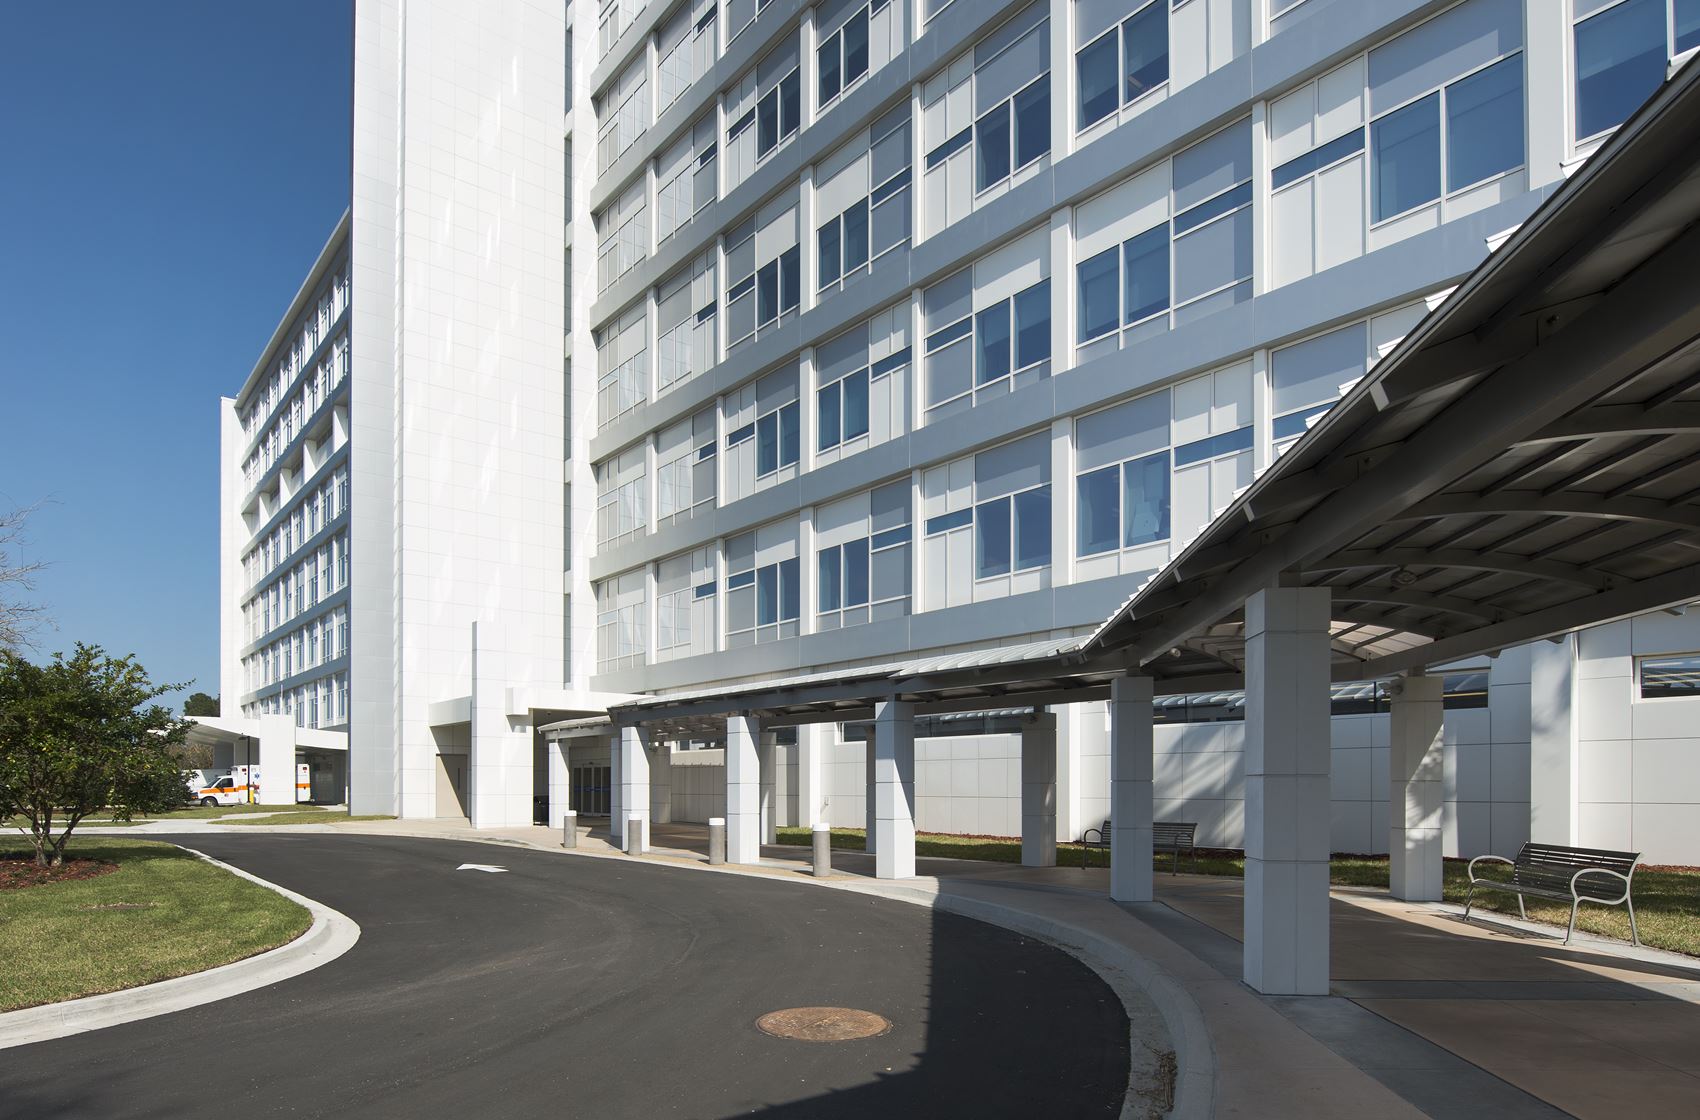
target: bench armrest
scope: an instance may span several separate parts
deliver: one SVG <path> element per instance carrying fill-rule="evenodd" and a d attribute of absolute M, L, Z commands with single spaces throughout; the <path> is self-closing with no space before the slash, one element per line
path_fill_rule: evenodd
<path fill-rule="evenodd" d="M 1629 895 L 1631 880 L 1630 876 L 1605 868 L 1583 868 L 1573 875 L 1570 884 L 1570 889 L 1574 900 L 1580 901 L 1582 897 L 1577 894 L 1576 883 L 1585 876 L 1594 875 L 1604 875 L 1620 880 L 1624 885 L 1623 893 L 1615 902 L 1621 902 L 1627 899 Z M 1606 900 L 1589 899 L 1589 901 L 1603 902 Z"/>
<path fill-rule="evenodd" d="M 1097 834 L 1098 840 L 1094 843 L 1105 843 L 1104 829 L 1093 827 L 1084 830 L 1081 837 L 1081 844 L 1091 843 L 1087 838 L 1090 834 Z"/>
<path fill-rule="evenodd" d="M 1468 877 L 1471 882 L 1476 881 L 1477 877 L 1475 873 L 1476 864 L 1483 861 L 1491 861 L 1514 866 L 1514 861 L 1505 857 L 1494 855 L 1481 855 L 1470 860 L 1468 867 Z"/>

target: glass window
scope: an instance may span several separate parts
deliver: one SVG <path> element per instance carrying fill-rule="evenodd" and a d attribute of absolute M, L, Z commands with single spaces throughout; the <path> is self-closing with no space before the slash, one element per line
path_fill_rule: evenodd
<path fill-rule="evenodd" d="M 1111 466 L 1077 476 L 1077 531 L 1076 554 L 1083 557 L 1115 550 L 1120 547 L 1119 507 L 1120 503 L 1120 467 Z"/>
<path fill-rule="evenodd" d="M 1378 119 L 1371 126 L 1373 221 L 1380 221 L 1437 199 L 1440 193 L 1439 94 L 1434 93 Z"/>
<path fill-rule="evenodd" d="M 1664 0 L 1630 0 L 1583 20 L 1575 27 L 1576 105 L 1576 139 L 1583 139 L 1621 124 L 1662 84 L 1666 70 L 1666 12 Z"/>
<path fill-rule="evenodd" d="M 1006 575 L 1010 572 L 1011 554 L 1011 533 L 1010 504 L 1006 497 L 976 505 L 974 513 L 975 541 L 975 574 L 977 579 Z"/>
<path fill-rule="evenodd" d="M 1642 699 L 1700 696 L 1700 654 L 1683 655 L 1641 659 L 1640 664 L 1640 695 Z"/>
<path fill-rule="evenodd" d="M 868 372 L 864 369 L 847 376 L 843 381 L 843 400 L 842 404 L 843 426 L 843 438 L 847 440 L 867 434 L 869 426 L 868 391 Z"/>
<path fill-rule="evenodd" d="M 842 87 L 842 75 L 841 62 L 842 42 L 839 34 L 835 33 L 818 48 L 818 104 L 824 105 L 838 95 Z"/>
<path fill-rule="evenodd" d="M 1449 86 L 1446 90 L 1447 130 L 1447 190 L 1458 190 L 1524 164 L 1523 56 L 1518 53 Z"/>
<path fill-rule="evenodd" d="M 1016 346 L 1015 368 L 1020 369 L 1049 359 L 1051 355 L 1050 306 L 1049 280 L 1047 279 L 1017 294 L 1013 300 Z"/>
<path fill-rule="evenodd" d="M 1130 103 L 1168 80 L 1169 71 L 1168 4 L 1154 0 L 1122 24 L 1123 48 L 1123 104 Z"/>
<path fill-rule="evenodd" d="M 1010 103 L 1004 102 L 977 120 L 975 126 L 976 189 L 983 190 L 1007 177 L 1010 172 Z"/>
<path fill-rule="evenodd" d="M 843 215 L 844 272 L 847 274 L 859 268 L 867 262 L 869 254 L 868 243 L 868 205 L 865 199 L 851 206 Z"/>
<path fill-rule="evenodd" d="M 1170 477 L 1169 454 L 1165 451 L 1123 464 L 1123 547 L 1130 547 L 1169 538 L 1169 497 Z"/>
<path fill-rule="evenodd" d="M 841 223 L 837 218 L 829 221 L 818 230 L 819 279 L 818 286 L 824 288 L 840 279 L 842 256 Z"/>
<path fill-rule="evenodd" d="M 1049 565 L 1051 558 L 1051 512 L 1050 487 L 1046 485 L 1014 495 L 1015 569 L 1020 571 Z"/>
<path fill-rule="evenodd" d="M 847 85 L 868 71 L 869 57 L 868 36 L 868 12 L 864 9 L 849 19 L 842 30 L 844 61 L 844 80 Z"/>
<path fill-rule="evenodd" d="M 1050 123 L 1049 78 L 1047 73 L 1016 95 L 1013 100 L 1015 167 L 1019 169 L 1048 153 L 1050 146 Z"/>
<path fill-rule="evenodd" d="M 1674 0 L 1674 50 L 1678 55 L 1700 44 L 1700 0 Z"/>
<path fill-rule="evenodd" d="M 1168 308 L 1170 299 L 1169 236 L 1166 227 L 1158 226 L 1125 242 L 1123 248 L 1125 275 L 1124 314 L 1123 321 L 1126 325 L 1136 323 Z"/>
<path fill-rule="evenodd" d="M 846 608 L 866 605 L 869 598 L 869 543 L 867 537 L 842 545 L 844 589 L 843 601 Z"/>
<path fill-rule="evenodd" d="M 841 609 L 842 604 L 842 570 L 841 551 L 838 545 L 821 550 L 817 555 L 818 595 L 819 611 L 829 611 Z"/>
<path fill-rule="evenodd" d="M 1079 111 L 1078 128 L 1085 128 L 1118 109 L 1118 33 L 1112 30 L 1078 52 L 1076 58 Z"/>
<path fill-rule="evenodd" d="M 835 446 L 841 441 L 842 409 L 842 382 L 835 382 L 819 390 L 817 397 L 817 425 L 818 431 L 817 450 L 825 450 Z"/>
<path fill-rule="evenodd" d="M 1118 320 L 1117 263 L 1117 249 L 1110 248 L 1077 265 L 1078 309 L 1077 342 L 1085 342 L 1116 329 Z"/>

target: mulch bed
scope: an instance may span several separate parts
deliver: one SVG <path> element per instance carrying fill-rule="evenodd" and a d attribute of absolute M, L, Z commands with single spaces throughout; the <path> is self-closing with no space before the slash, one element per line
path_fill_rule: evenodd
<path fill-rule="evenodd" d="M 93 879 L 118 870 L 120 865 L 108 861 L 75 857 L 68 857 L 62 866 L 55 868 L 42 868 L 35 865 L 33 853 L 0 853 L 0 891 L 26 888 L 51 883 Z"/>

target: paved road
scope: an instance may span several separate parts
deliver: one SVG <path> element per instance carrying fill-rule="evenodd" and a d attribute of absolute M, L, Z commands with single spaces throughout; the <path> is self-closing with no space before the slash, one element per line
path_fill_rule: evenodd
<path fill-rule="evenodd" d="M 451 841 L 274 835 L 196 835 L 193 846 L 339 909 L 362 925 L 361 941 L 341 959 L 293 980 L 213 1005 L 0 1054 L 0 1115 L 10 1120 L 111 1117 L 347 1116 L 412 1118 L 585 1117 L 1049 1117 L 1117 1115 L 1126 1083 L 1129 1028 L 1119 1001 L 1097 976 L 1062 952 L 988 925 L 891 901 L 753 879 Z M 877 1011 L 895 1024 L 883 1038 L 828 1044 L 773 1040 L 752 1025 L 766 1011 L 802 1005 L 840 1005 Z M 454 870 L 462 862 L 504 865 L 506 875 Z"/>

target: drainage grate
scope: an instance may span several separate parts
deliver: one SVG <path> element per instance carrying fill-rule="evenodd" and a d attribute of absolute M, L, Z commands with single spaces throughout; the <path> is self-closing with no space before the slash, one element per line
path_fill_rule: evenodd
<path fill-rule="evenodd" d="M 771 1012 L 758 1019 L 756 1025 L 761 1031 L 774 1037 L 813 1042 L 831 1042 L 875 1037 L 887 1033 L 893 1024 L 883 1017 L 868 1011 L 836 1007 L 800 1007 Z"/>

